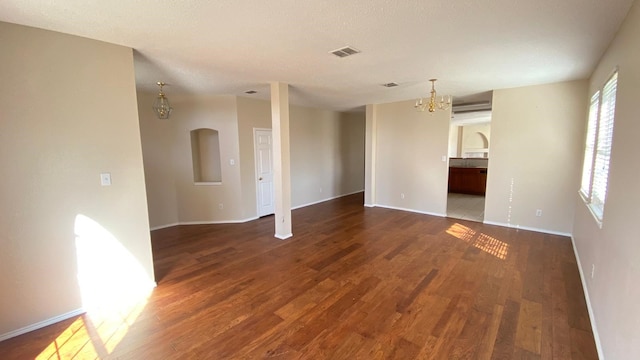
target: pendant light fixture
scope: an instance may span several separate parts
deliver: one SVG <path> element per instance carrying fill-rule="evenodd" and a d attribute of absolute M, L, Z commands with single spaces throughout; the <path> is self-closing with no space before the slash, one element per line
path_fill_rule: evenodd
<path fill-rule="evenodd" d="M 450 107 L 451 103 L 451 98 L 448 94 L 446 97 L 442 95 L 438 101 L 437 96 L 435 88 L 435 83 L 438 79 L 430 79 L 431 84 L 432 82 L 430 96 L 428 102 L 423 102 L 423 98 L 416 100 L 415 109 L 421 112 L 428 110 L 431 114 L 437 110 L 446 110 Z"/>
<path fill-rule="evenodd" d="M 155 99 L 153 103 L 153 109 L 159 119 L 168 119 L 172 110 L 168 99 L 163 92 L 163 88 L 166 84 L 160 81 L 156 83 L 158 84 L 160 90 L 158 95 Z"/>

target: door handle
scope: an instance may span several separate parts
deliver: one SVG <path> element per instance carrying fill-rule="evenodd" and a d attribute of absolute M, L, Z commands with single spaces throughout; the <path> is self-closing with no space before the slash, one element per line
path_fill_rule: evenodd
<path fill-rule="evenodd" d="M 261 176 L 258 180 L 260 181 L 264 179 L 262 178 Z"/>

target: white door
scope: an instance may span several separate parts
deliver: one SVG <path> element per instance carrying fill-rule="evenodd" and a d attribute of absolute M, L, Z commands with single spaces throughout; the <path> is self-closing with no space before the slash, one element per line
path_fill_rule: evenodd
<path fill-rule="evenodd" d="M 272 130 L 255 129 L 254 134 L 254 142 L 256 169 L 257 193 L 258 217 L 269 215 L 274 213 L 274 196 L 273 173 L 272 144 Z"/>

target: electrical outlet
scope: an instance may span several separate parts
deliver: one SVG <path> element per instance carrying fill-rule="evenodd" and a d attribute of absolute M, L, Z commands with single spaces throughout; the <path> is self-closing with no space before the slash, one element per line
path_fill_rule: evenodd
<path fill-rule="evenodd" d="M 595 274 L 595 264 L 592 264 L 591 273 L 591 279 L 593 279 Z"/>
<path fill-rule="evenodd" d="M 222 210 L 223 208 L 223 203 L 219 203 L 218 207 L 220 207 L 218 208 Z"/>
<path fill-rule="evenodd" d="M 401 193 L 401 199 L 404 199 L 405 198 L 405 194 L 403 193 Z"/>
<path fill-rule="evenodd" d="M 111 174 L 109 173 L 102 173 L 100 174 L 101 184 L 103 186 L 110 186 L 111 184 Z"/>
<path fill-rule="evenodd" d="M 320 187 L 319 190 L 320 193 L 324 192 L 323 191 L 322 187 Z"/>
<path fill-rule="evenodd" d="M 537 209 L 536 212 L 536 217 L 541 217 L 542 215 L 542 211 L 541 209 Z"/>

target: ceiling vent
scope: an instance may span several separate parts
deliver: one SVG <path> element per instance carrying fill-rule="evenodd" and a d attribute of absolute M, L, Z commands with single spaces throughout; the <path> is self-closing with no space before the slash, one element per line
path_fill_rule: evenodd
<path fill-rule="evenodd" d="M 329 52 L 341 58 L 360 53 L 360 51 L 352 47 L 348 46 L 335 50 Z"/>
<path fill-rule="evenodd" d="M 254 90 L 248 90 L 250 91 L 245 91 L 246 94 L 254 94 L 258 92 Z"/>
<path fill-rule="evenodd" d="M 382 86 L 390 88 L 393 87 L 397 87 L 398 85 L 398 84 L 394 82 L 392 82 L 388 83 L 382 84 Z"/>

